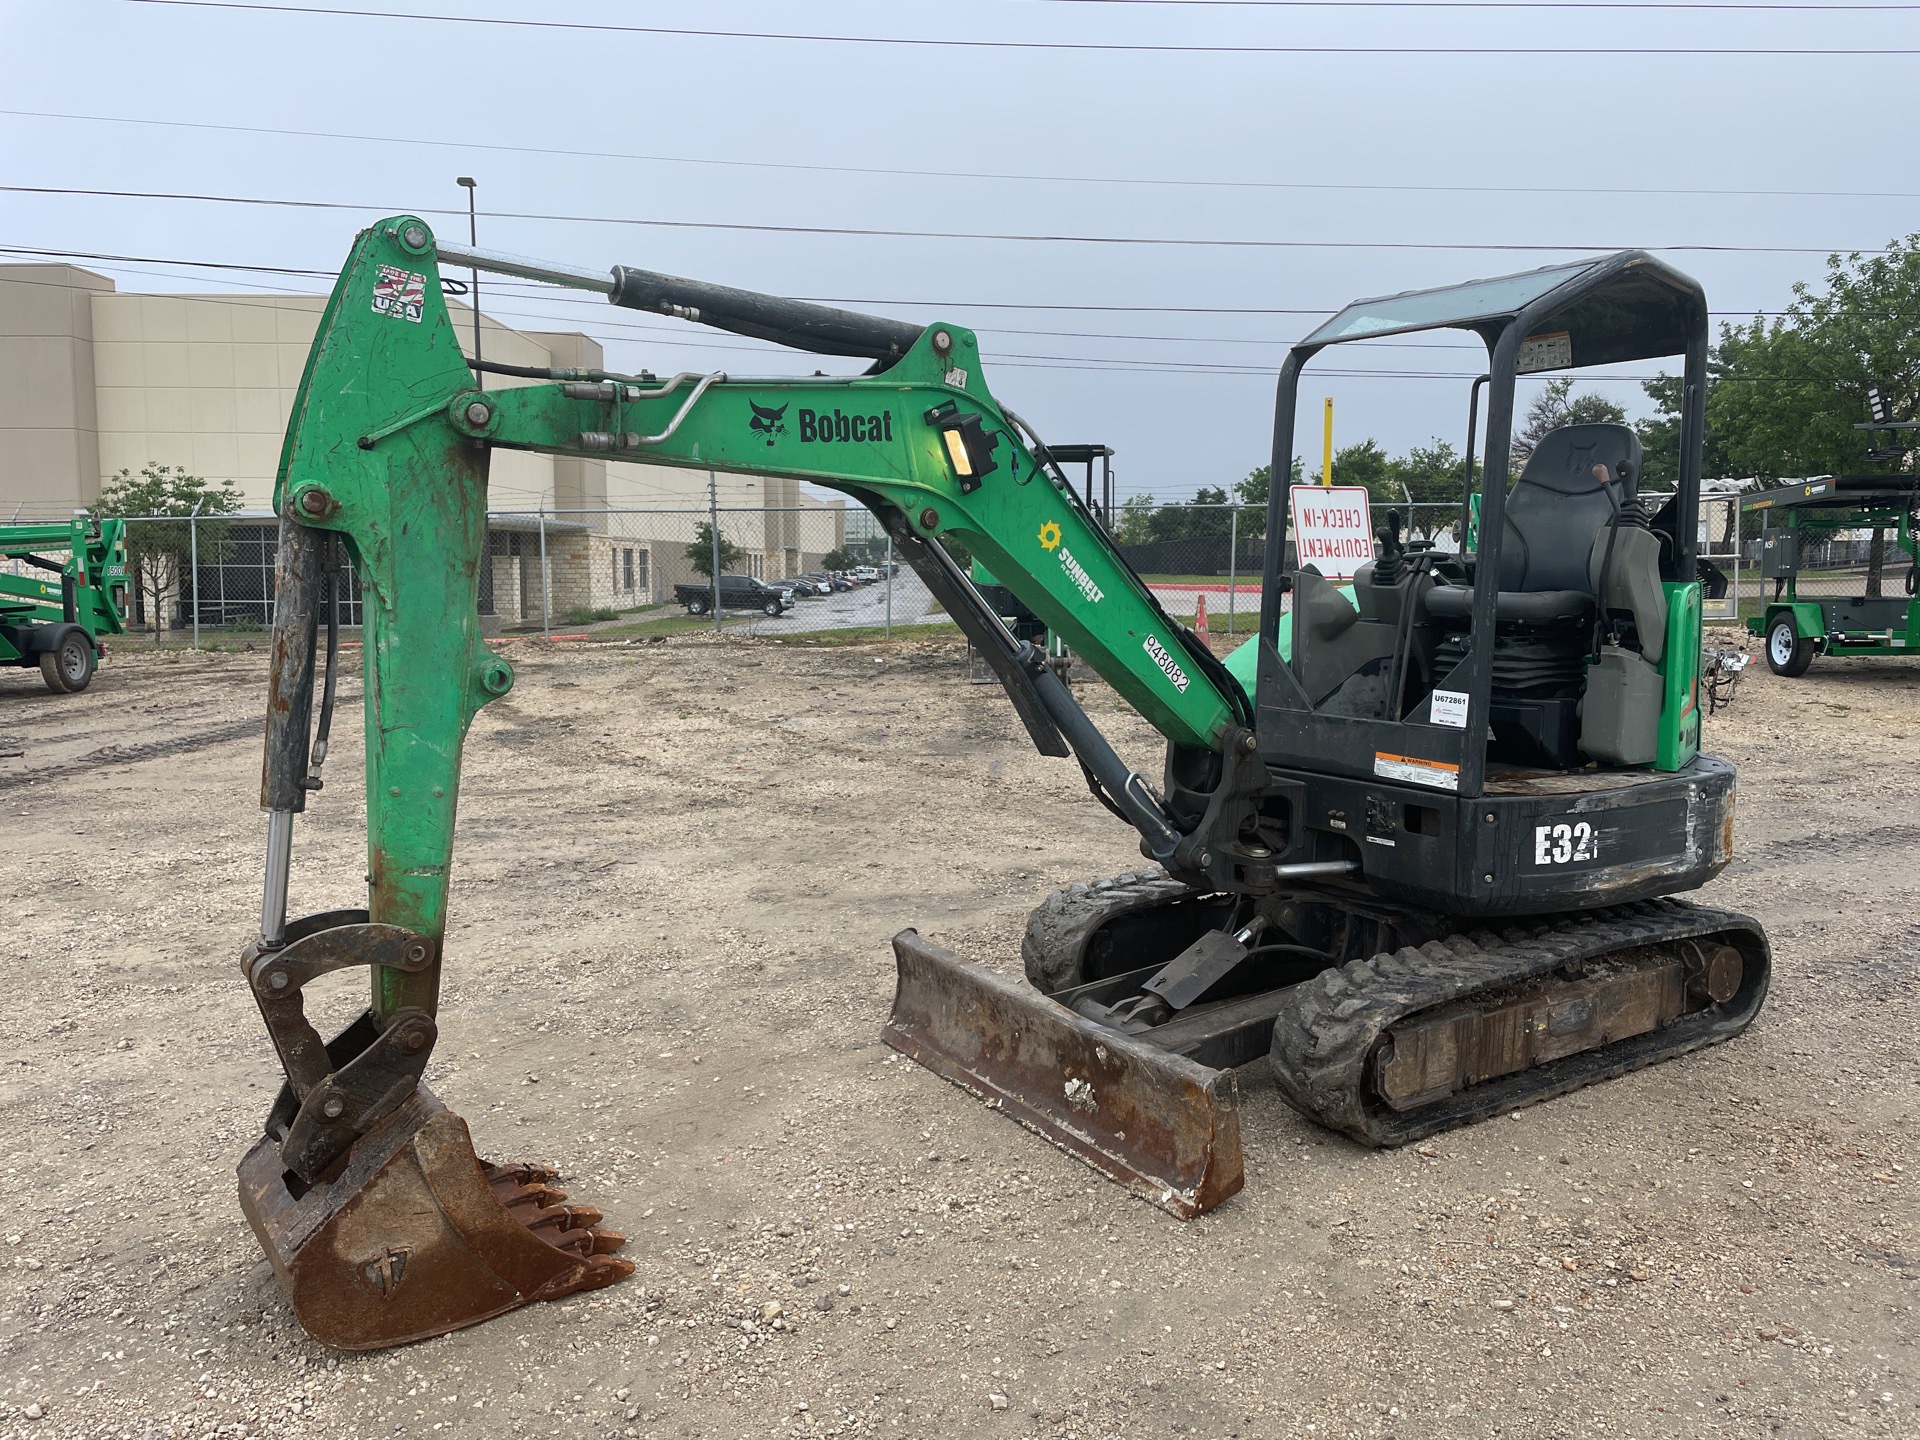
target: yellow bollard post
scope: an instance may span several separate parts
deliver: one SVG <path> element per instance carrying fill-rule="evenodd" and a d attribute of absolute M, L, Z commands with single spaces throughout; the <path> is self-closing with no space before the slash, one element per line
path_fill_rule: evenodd
<path fill-rule="evenodd" d="M 1321 486 L 1331 486 L 1332 478 L 1334 449 L 1333 444 L 1333 398 L 1329 396 L 1324 401 L 1323 452 L 1323 464 L 1320 481 Z"/>

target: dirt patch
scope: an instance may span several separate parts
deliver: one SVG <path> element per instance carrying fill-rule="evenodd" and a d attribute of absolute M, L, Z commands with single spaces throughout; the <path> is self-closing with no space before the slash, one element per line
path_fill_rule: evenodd
<path fill-rule="evenodd" d="M 490 1157 L 556 1160 L 570 1190 L 632 1236 L 632 1281 L 416 1347 L 363 1358 L 326 1353 L 296 1329 L 237 1209 L 233 1174 L 279 1079 L 236 962 L 255 925 L 263 824 L 256 809 L 265 654 L 116 660 L 82 696 L 50 697 L 33 677 L 0 672 L 0 785 L 0 953 L 12 982 L 0 1037 L 0 1436 L 1223 1436 L 1914 1435 L 1920 1266 L 1915 846 L 1920 804 L 1920 662 L 1820 662 L 1798 682 L 1750 672 L 1708 743 L 1741 767 L 1737 860 L 1704 898 L 1758 915 L 1773 934 L 1778 976 L 1769 1006 L 1743 1040 L 1399 1153 L 1367 1153 L 1296 1118 L 1258 1065 L 1244 1072 L 1248 1189 L 1210 1217 L 1180 1225 L 880 1045 L 892 978 L 887 938 L 905 924 L 1014 972 L 1024 914 L 1053 886 L 1137 865 L 1137 851 L 1067 763 L 1035 757 L 997 688 L 970 686 L 957 646 L 826 649 L 694 637 L 637 647 L 514 646 L 517 688 L 475 721 L 462 800 L 442 1036 L 430 1077 Z M 358 903 L 364 860 L 356 706 L 343 707 L 326 785 L 295 843 L 296 913 Z M 1157 739 L 1104 688 L 1087 687 L 1089 708 L 1135 764 L 1157 771 Z M 334 1024 L 359 1004 L 345 989 L 330 1000 Z"/>

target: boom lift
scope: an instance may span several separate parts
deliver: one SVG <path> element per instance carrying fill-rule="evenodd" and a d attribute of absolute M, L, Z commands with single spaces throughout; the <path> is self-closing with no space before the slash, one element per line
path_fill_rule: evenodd
<path fill-rule="evenodd" d="M 270 818 L 261 929 L 242 964 L 288 1077 L 261 1139 L 240 1164 L 241 1201 L 304 1326 L 326 1344 L 363 1349 L 420 1338 L 630 1273 L 598 1211 L 565 1204 L 548 1169 L 480 1162 L 465 1125 L 421 1083 L 433 1044 L 461 745 L 473 713 L 512 688 L 512 669 L 481 642 L 475 610 L 490 451 L 501 447 L 793 476 L 837 488 L 866 504 L 997 673 L 1038 749 L 1078 760 L 1096 797 L 1137 830 L 1152 870 L 1056 894 L 1029 923 L 1024 987 L 903 931 L 888 1040 L 1181 1216 L 1216 1205 L 1241 1186 L 1235 1066 L 1270 1050 L 1284 1095 L 1307 1114 L 1369 1143 L 1390 1144 L 1537 1100 L 1738 1033 L 1765 996 L 1768 945 L 1754 921 L 1665 899 L 1717 874 L 1731 850 L 1732 768 L 1699 753 L 1693 674 L 1700 628 L 1694 550 L 1707 308 L 1696 284 L 1639 252 L 1351 307 L 1293 350 L 1281 377 L 1275 450 L 1285 474 L 1299 369 L 1326 344 L 1435 326 L 1473 330 L 1492 355 L 1480 551 L 1461 559 L 1401 545 L 1394 526 L 1347 598 L 1311 571 L 1284 575 L 1285 503 L 1276 491 L 1251 687 L 1163 612 L 1027 427 L 987 392 L 974 335 L 954 324 L 913 325 L 619 267 L 602 276 L 437 243 L 423 221 L 402 215 L 362 232 L 329 301 L 295 402 L 275 497 L 282 520 L 263 797 Z M 519 370 L 464 358 L 441 296 L 440 264 L 469 265 L 607 294 L 609 300 L 810 351 L 872 360 L 864 375 L 771 378 Z M 1652 518 L 1638 506 L 1638 445 L 1619 427 L 1577 427 L 1550 435 L 1509 493 L 1506 461 L 1516 372 L 1543 354 L 1564 367 L 1676 353 L 1688 357 L 1680 495 Z M 364 583 L 369 907 L 287 919 L 291 822 L 320 784 L 336 666 L 335 594 L 343 551 Z M 1122 761 L 1033 646 L 1016 642 L 939 541 L 954 536 L 1168 739 L 1158 788 Z M 367 1014 L 324 1045 L 302 1013 L 301 987 L 317 975 L 363 967 L 373 983 Z M 537 382 L 483 392 L 474 369 Z"/>
<path fill-rule="evenodd" d="M 78 511 L 70 520 L 50 523 L 0 525 L 0 608 L 0 665 L 40 668 L 44 684 L 55 693 L 78 693 L 90 684 L 104 650 L 99 637 L 124 633 L 127 563 L 123 519 L 100 519 Z"/>
<path fill-rule="evenodd" d="M 1805 674 L 1815 655 L 1846 656 L 1910 655 L 1920 651 L 1920 598 L 1915 594 L 1920 568 L 1920 475 L 1822 477 L 1778 487 L 1741 499 L 1742 513 L 1764 513 L 1769 521 L 1762 538 L 1761 577 L 1775 582 L 1775 593 L 1746 624 L 1750 633 L 1764 638 L 1766 659 L 1773 673 L 1792 678 Z M 1903 595 L 1802 595 L 1798 589 L 1801 545 L 1840 531 L 1870 526 L 1892 528 L 1896 552 L 1906 560 Z"/>

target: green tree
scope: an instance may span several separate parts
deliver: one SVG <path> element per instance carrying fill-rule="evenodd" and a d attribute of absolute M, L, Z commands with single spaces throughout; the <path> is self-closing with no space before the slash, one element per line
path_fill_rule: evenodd
<path fill-rule="evenodd" d="M 843 571 L 851 568 L 858 563 L 844 548 L 835 548 L 825 553 L 822 557 L 821 563 L 824 569 L 831 571 Z"/>
<path fill-rule="evenodd" d="M 1152 512 L 1147 521 L 1147 535 L 1149 540 L 1162 541 L 1226 537 L 1233 523 L 1227 509 L 1228 499 L 1225 489 L 1201 486 L 1192 500 L 1162 507 Z"/>
<path fill-rule="evenodd" d="M 1412 447 L 1404 458 L 1394 463 L 1395 476 L 1415 507 L 1407 518 L 1409 530 L 1425 538 L 1457 520 L 1458 508 L 1465 492 L 1466 466 L 1464 457 L 1446 440 L 1436 437 L 1430 445 Z M 1447 510 L 1420 507 L 1437 507 L 1445 505 Z"/>
<path fill-rule="evenodd" d="M 1634 421 L 1633 427 L 1642 444 L 1642 489 L 1656 493 L 1670 493 L 1678 487 L 1680 450 L 1680 406 L 1684 387 L 1682 377 L 1662 374 L 1644 383 L 1643 389 L 1656 408 L 1655 415 Z M 1723 478 L 1735 472 L 1720 437 L 1710 423 L 1703 447 L 1702 476 Z M 1709 379 L 1708 404 L 1711 411 L 1713 387 Z"/>
<path fill-rule="evenodd" d="M 1367 489 L 1372 503 L 1397 503 L 1405 499 L 1399 490 L 1398 466 L 1377 441 L 1370 437 L 1339 449 L 1335 452 L 1333 464 L 1333 483 L 1337 486 L 1360 486 Z M 1313 479 L 1318 483 L 1321 477 L 1317 471 Z"/>
<path fill-rule="evenodd" d="M 201 563 L 217 563 L 233 553 L 229 522 L 222 518 L 240 509 L 244 496 L 230 480 L 215 484 L 187 473 L 183 467 L 147 463 L 137 475 L 124 468 L 101 488 L 100 512 L 127 518 L 126 543 L 134 580 L 148 600 L 156 641 L 162 629 L 162 615 L 169 599 L 186 599 L 191 584 L 190 565 L 196 556 Z"/>
<path fill-rule="evenodd" d="M 692 569 L 698 574 L 709 577 L 713 575 L 714 553 L 714 529 L 709 521 L 699 521 L 695 527 L 695 538 L 685 549 L 685 556 Z M 737 567 L 744 554 L 743 550 L 721 534 L 719 541 L 719 561 L 721 573 L 729 573 Z"/>
<path fill-rule="evenodd" d="M 1866 391 L 1874 385 L 1884 388 L 1899 415 L 1912 418 L 1920 406 L 1920 233 L 1892 242 L 1881 256 L 1830 255 L 1824 289 L 1797 283 L 1794 300 L 1781 318 L 1724 325 L 1709 368 L 1713 381 L 1708 397 L 1708 432 L 1719 440 L 1731 471 L 1767 480 L 1869 469 L 1862 435 L 1852 427 L 1866 419 Z"/>
<path fill-rule="evenodd" d="M 1271 478 L 1271 464 L 1258 466 L 1233 487 L 1235 495 L 1243 506 L 1256 508 L 1263 511 L 1269 503 Z M 1296 455 L 1291 462 L 1290 484 L 1304 484 L 1302 458 Z M 1246 532 L 1248 517 L 1243 515 L 1241 529 Z M 1260 521 L 1260 528 L 1264 529 L 1264 522 Z"/>
<path fill-rule="evenodd" d="M 1873 257 L 1829 255 L 1825 293 L 1797 284 L 1789 315 L 1810 341 L 1809 368 L 1828 388 L 1830 402 L 1821 432 L 1842 439 L 1836 421 L 1845 423 L 1852 448 L 1834 470 L 1859 469 L 1865 446 L 1851 425 L 1865 419 L 1866 390 L 1876 384 L 1886 392 L 1897 416 L 1912 419 L 1920 410 L 1920 232 L 1891 242 L 1884 253 Z"/>
<path fill-rule="evenodd" d="M 1530 405 L 1523 425 L 1514 436 L 1510 450 L 1510 467 L 1516 475 L 1542 439 L 1551 431 L 1569 425 L 1602 423 L 1625 424 L 1628 416 L 1622 406 L 1598 394 L 1572 395 L 1574 380 L 1570 377 L 1558 377 L 1550 381 Z"/>
<path fill-rule="evenodd" d="M 1851 425 L 1865 417 L 1864 394 L 1868 379 L 1862 375 L 1852 387 L 1838 381 L 1820 337 L 1803 329 L 1788 316 L 1769 321 L 1759 317 L 1744 325 L 1724 325 L 1709 366 L 1713 382 L 1707 397 L 1708 431 L 1720 441 L 1733 474 L 1769 479 L 1834 473 L 1859 467 L 1863 457 L 1861 438 Z"/>
<path fill-rule="evenodd" d="M 1157 503 L 1151 494 L 1136 494 L 1123 500 L 1114 528 L 1115 537 L 1121 544 L 1142 544 L 1151 539 L 1150 529 Z"/>

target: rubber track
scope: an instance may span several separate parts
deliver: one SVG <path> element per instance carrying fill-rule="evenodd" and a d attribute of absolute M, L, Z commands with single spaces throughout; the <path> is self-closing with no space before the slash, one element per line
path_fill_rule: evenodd
<path fill-rule="evenodd" d="M 1767 942 L 1759 924 L 1746 915 L 1665 899 L 1562 917 L 1531 925 L 1467 931 L 1447 939 L 1347 963 L 1294 987 L 1276 1021 L 1271 1060 L 1282 1094 L 1303 1115 L 1371 1146 L 1398 1146 L 1446 1129 L 1486 1119 L 1731 1038 L 1744 1030 L 1765 1000 L 1770 962 Z M 1694 1013 L 1660 1030 L 1479 1084 L 1409 1114 L 1369 1101 L 1368 1062 L 1383 1032 L 1408 1017 L 1479 993 L 1550 975 L 1567 966 L 1623 950 L 1712 935 L 1740 949 L 1747 968 L 1740 992 L 1726 1005 Z"/>
<path fill-rule="evenodd" d="M 1047 995 L 1081 982 L 1084 951 L 1092 936 L 1103 926 L 1128 913 L 1151 908 L 1208 892 L 1173 878 L 1157 865 L 1108 878 L 1079 882 L 1051 894 L 1030 913 L 1020 949 L 1027 980 Z"/>

